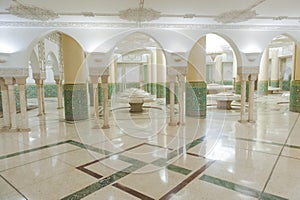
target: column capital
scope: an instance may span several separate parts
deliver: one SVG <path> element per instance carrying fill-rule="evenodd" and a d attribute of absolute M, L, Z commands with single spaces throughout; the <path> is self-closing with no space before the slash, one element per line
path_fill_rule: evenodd
<path fill-rule="evenodd" d="M 26 81 L 27 77 L 23 76 L 25 77 L 15 77 L 16 83 L 20 85 L 25 85 L 26 83 Z"/>
<path fill-rule="evenodd" d="M 5 81 L 4 78 L 0 77 L 0 86 L 5 85 Z"/>
<path fill-rule="evenodd" d="M 238 76 L 239 76 L 241 81 L 245 81 L 249 80 L 249 74 L 238 74 Z"/>
<path fill-rule="evenodd" d="M 61 84 L 62 82 L 62 80 L 60 79 L 54 79 L 56 83 L 57 84 Z"/>
<path fill-rule="evenodd" d="M 104 83 L 108 83 L 108 79 L 109 75 L 101 75 L 101 82 Z"/>
<path fill-rule="evenodd" d="M 249 79 L 251 81 L 255 81 L 257 79 L 258 75 L 259 74 L 250 74 Z"/>
<path fill-rule="evenodd" d="M 14 85 L 15 81 L 16 80 L 12 77 L 5 77 L 4 76 L 5 84 L 10 85 Z"/>

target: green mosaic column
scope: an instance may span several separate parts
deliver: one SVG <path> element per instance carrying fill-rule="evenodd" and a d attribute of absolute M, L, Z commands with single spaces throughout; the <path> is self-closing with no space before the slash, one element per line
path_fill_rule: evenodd
<path fill-rule="evenodd" d="M 87 92 L 87 88 L 86 84 L 65 84 L 64 87 L 64 97 L 65 115 L 65 119 L 68 121 L 80 120 L 87 119 L 88 117 L 88 103 Z"/>
<path fill-rule="evenodd" d="M 155 86 L 157 87 L 157 91 L 156 96 L 157 94 L 157 98 L 165 98 L 166 96 L 166 83 L 159 83 Z"/>
<path fill-rule="evenodd" d="M 262 95 L 267 95 L 268 93 L 268 84 L 269 84 L 267 80 L 262 80 L 258 82 L 258 93 Z"/>
<path fill-rule="evenodd" d="M 300 80 L 293 80 L 295 81 L 291 81 L 290 94 L 290 111 L 295 112 L 296 112 L 300 113 Z"/>
<path fill-rule="evenodd" d="M 187 116 L 198 117 L 206 117 L 206 103 L 207 87 L 206 83 L 203 81 L 199 82 L 192 82 L 186 83 L 186 114 Z"/>
<path fill-rule="evenodd" d="M 278 88 L 279 86 L 279 80 L 271 80 L 270 82 L 270 86 Z"/>
<path fill-rule="evenodd" d="M 235 93 L 237 94 L 241 94 L 241 81 L 236 81 L 235 84 Z"/>

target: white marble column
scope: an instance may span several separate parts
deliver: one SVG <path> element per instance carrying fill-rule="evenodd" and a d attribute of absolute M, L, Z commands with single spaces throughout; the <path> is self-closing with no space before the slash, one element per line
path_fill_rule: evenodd
<path fill-rule="evenodd" d="M 99 76 L 97 75 L 93 76 L 90 76 L 90 79 L 93 85 L 93 89 L 94 103 L 94 120 L 95 124 L 93 128 L 97 129 L 100 128 L 99 117 L 99 111 L 98 90 L 98 86 Z"/>
<path fill-rule="evenodd" d="M 1 89 L 2 101 L 2 110 L 3 114 L 4 126 L 1 128 L 5 130 L 10 128 L 11 124 L 10 117 L 9 103 L 8 94 L 8 87 L 5 83 L 5 80 L 2 78 L 0 78 Z"/>
<path fill-rule="evenodd" d="M 218 55 L 217 57 L 216 55 L 215 62 L 215 76 L 214 81 L 218 83 L 222 83 L 223 81 L 223 70 L 222 55 Z"/>
<path fill-rule="evenodd" d="M 272 60 L 271 64 L 272 62 L 271 77 L 271 86 L 276 87 L 280 86 L 279 85 L 279 62 L 278 51 L 277 49 L 272 51 Z"/>
<path fill-rule="evenodd" d="M 44 115 L 44 110 L 43 105 L 44 105 L 42 101 L 43 101 L 42 92 L 42 86 L 44 86 L 40 83 L 44 81 L 43 80 L 38 78 L 37 78 L 35 79 L 34 79 L 37 86 L 37 91 L 38 107 L 38 116 L 40 116 Z"/>
<path fill-rule="evenodd" d="M 19 77 L 15 78 L 19 88 L 20 106 L 21 120 L 21 124 L 19 128 L 20 131 L 26 131 L 26 132 L 30 131 L 30 128 L 28 126 L 28 116 L 27 111 L 26 94 L 26 78 L 28 77 Z"/>
<path fill-rule="evenodd" d="M 8 87 L 8 93 L 9 105 L 10 117 L 11 127 L 10 125 L 10 130 L 16 131 L 17 129 L 17 123 L 16 106 L 15 94 L 14 85 L 15 84 L 14 81 L 15 81 L 13 77 L 5 77 L 5 83 Z"/>
<path fill-rule="evenodd" d="M 177 124 L 175 117 L 175 89 L 176 75 L 169 75 L 170 85 L 170 89 L 169 87 L 170 91 L 170 120 L 169 125 L 172 126 L 176 126 Z"/>
<path fill-rule="evenodd" d="M 61 109 L 63 108 L 62 93 L 62 80 L 58 79 L 55 79 L 56 84 L 57 88 L 57 95 L 58 101 L 58 105 L 57 109 Z"/>
<path fill-rule="evenodd" d="M 248 122 L 253 123 L 255 122 L 253 117 L 254 105 L 254 96 L 255 82 L 257 78 L 257 74 L 250 74 L 249 79 L 250 83 L 249 86 L 249 90 L 248 107 Z"/>
<path fill-rule="evenodd" d="M 185 89 L 186 77 L 182 75 L 178 75 L 179 85 L 178 91 L 179 105 L 179 120 L 178 124 L 181 125 L 185 125 L 186 120 L 185 117 L 186 114 L 185 109 L 186 105 L 185 107 Z"/>
<path fill-rule="evenodd" d="M 246 83 L 248 79 L 249 74 L 241 74 L 239 75 L 241 82 L 241 103 L 240 114 L 240 118 L 239 122 L 243 123 L 247 121 L 245 117 L 246 107 Z"/>
<path fill-rule="evenodd" d="M 103 115 L 104 123 L 102 127 L 102 129 L 106 129 L 110 128 L 109 123 L 109 116 L 108 99 L 108 79 L 109 75 L 101 75 L 102 90 L 103 94 Z"/>

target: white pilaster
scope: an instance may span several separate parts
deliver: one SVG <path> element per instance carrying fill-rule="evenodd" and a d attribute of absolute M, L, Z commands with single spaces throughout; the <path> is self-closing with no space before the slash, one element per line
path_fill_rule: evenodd
<path fill-rule="evenodd" d="M 94 101 L 94 119 L 95 123 L 94 128 L 98 129 L 99 127 L 100 129 L 99 116 L 99 111 L 98 94 L 98 83 L 99 77 L 98 75 L 92 76 L 91 74 L 90 79 L 93 85 Z"/>
<path fill-rule="evenodd" d="M 57 88 L 57 95 L 58 101 L 58 105 L 57 109 L 61 109 L 63 108 L 62 93 L 62 80 L 58 79 L 55 79 L 56 84 Z"/>
<path fill-rule="evenodd" d="M 18 84 L 19 88 L 20 105 L 21 117 L 21 126 L 19 128 L 20 131 L 30 131 L 30 128 L 28 126 L 28 118 L 27 109 L 26 96 L 25 92 L 26 88 L 26 78 L 28 77 L 18 77 L 14 79 L 16 79 L 16 83 Z"/>
<path fill-rule="evenodd" d="M 11 125 L 10 116 L 9 102 L 8 95 L 8 87 L 5 83 L 5 80 L 2 78 L 0 78 L 1 89 L 2 101 L 2 109 L 4 122 L 4 126 L 1 128 L 5 130 L 10 128 Z"/>
<path fill-rule="evenodd" d="M 181 125 L 185 125 L 186 120 L 185 117 L 185 101 L 186 103 L 185 98 L 185 89 L 186 77 L 182 75 L 178 75 L 179 85 L 178 91 L 179 107 L 179 120 L 178 124 Z"/>
<path fill-rule="evenodd" d="M 104 123 L 102 127 L 103 129 L 107 129 L 110 128 L 109 123 L 109 116 L 108 99 L 108 79 L 109 75 L 101 75 L 102 90 L 103 94 L 103 115 Z"/>
<path fill-rule="evenodd" d="M 257 74 L 250 74 L 249 79 L 250 83 L 249 87 L 249 91 L 248 106 L 248 122 L 252 123 L 255 122 L 253 117 L 254 107 L 254 96 L 255 82 L 257 78 Z"/>
<path fill-rule="evenodd" d="M 10 129 L 14 131 L 17 130 L 17 123 L 16 106 L 15 96 L 14 83 L 15 85 L 14 81 L 15 81 L 13 77 L 5 77 L 5 83 L 8 87 L 8 96 L 9 102 L 10 120 L 11 124 Z"/>

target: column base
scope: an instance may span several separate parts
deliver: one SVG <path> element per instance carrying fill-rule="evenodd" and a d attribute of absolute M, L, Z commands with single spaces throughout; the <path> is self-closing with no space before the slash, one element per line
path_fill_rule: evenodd
<path fill-rule="evenodd" d="M 30 132 L 32 130 L 29 128 L 20 128 L 19 127 L 18 132 Z"/>
<path fill-rule="evenodd" d="M 239 123 L 243 123 L 244 124 L 248 122 L 248 120 L 238 120 Z"/>
<path fill-rule="evenodd" d="M 253 123 L 253 124 L 257 122 L 254 120 L 248 120 L 248 123 Z"/>
<path fill-rule="evenodd" d="M 177 126 L 177 123 L 175 122 L 169 122 L 168 125 L 171 126 Z"/>
<path fill-rule="evenodd" d="M 111 127 L 108 125 L 104 125 L 103 124 L 102 129 L 109 129 Z"/>

